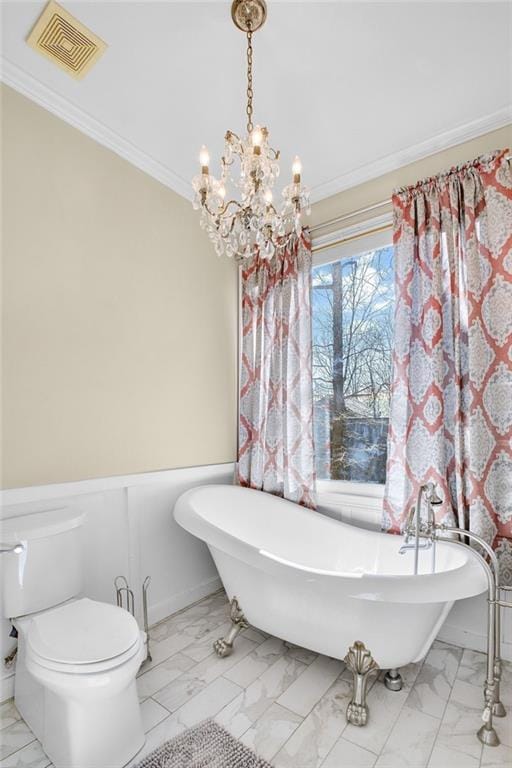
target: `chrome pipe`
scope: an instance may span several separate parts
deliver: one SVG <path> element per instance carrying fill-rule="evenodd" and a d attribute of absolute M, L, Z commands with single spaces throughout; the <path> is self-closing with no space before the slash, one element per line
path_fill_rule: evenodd
<path fill-rule="evenodd" d="M 415 521 L 415 539 L 414 562 L 414 575 L 418 575 L 419 563 L 419 538 L 420 534 L 421 514 L 421 502 L 424 486 L 420 486 L 418 493 L 416 506 Z"/>
<path fill-rule="evenodd" d="M 405 541 L 398 552 L 402 553 L 413 546 L 408 544 L 411 533 L 411 522 L 415 519 L 415 566 L 414 573 L 418 574 L 419 538 L 427 539 L 434 547 L 436 539 L 470 549 L 485 570 L 488 588 L 487 655 L 486 681 L 484 688 L 485 707 L 482 717 L 484 723 L 477 734 L 480 741 L 490 746 L 497 746 L 501 742 L 493 726 L 493 716 L 504 716 L 506 711 L 500 699 L 501 663 L 501 637 L 500 606 L 512 607 L 512 603 L 501 600 L 499 565 L 497 556 L 491 546 L 481 537 L 471 531 L 452 526 L 436 524 L 433 505 L 439 505 L 443 502 L 438 494 L 434 483 L 428 483 L 419 487 L 416 510 L 411 510 L 405 529 Z M 426 526 L 421 527 L 421 514 L 420 507 L 423 493 L 427 494 L 428 517 Z M 471 541 L 476 542 L 490 558 L 490 566 L 483 554 L 471 546 Z M 457 539 L 443 537 L 442 533 L 459 535 Z M 433 553 L 432 562 L 435 570 L 435 553 Z"/>
<path fill-rule="evenodd" d="M 434 507 L 441 506 L 443 502 L 437 491 L 435 483 L 429 482 L 426 487 L 428 492 L 427 501 L 427 525 L 429 530 L 435 529 L 436 524 Z M 431 572 L 435 574 L 436 564 L 436 539 L 433 537 L 432 544 L 431 567 Z"/>
<path fill-rule="evenodd" d="M 476 542 L 485 550 L 491 560 L 494 572 L 496 588 L 496 595 L 498 603 L 500 596 L 500 590 L 512 590 L 512 587 L 501 587 L 499 583 L 500 579 L 499 562 L 495 552 L 489 544 L 481 537 L 475 533 L 458 528 L 441 525 L 440 530 L 461 534 L 467 536 L 467 538 Z M 496 618 L 496 641 L 497 656 L 500 657 L 501 634 L 500 631 L 500 616 L 498 611 Z"/>
<path fill-rule="evenodd" d="M 14 543 L 0 543 L 0 553 L 8 553 L 21 554 L 25 549 L 25 544 L 21 542 Z"/>
<path fill-rule="evenodd" d="M 409 514 L 405 528 L 404 543 L 399 550 L 399 554 L 403 554 L 409 549 L 414 549 L 414 566 L 413 571 L 414 575 L 418 575 L 419 569 L 419 550 L 431 547 L 434 549 L 432 556 L 432 568 L 434 573 L 435 565 L 435 539 L 431 536 L 425 536 L 423 534 L 434 529 L 435 523 L 432 509 L 430 505 L 430 498 L 434 495 L 435 487 L 433 483 L 419 486 L 416 506 L 412 508 Z M 427 521 L 427 525 L 422 527 L 421 518 L 421 505 L 423 496 L 427 491 L 431 491 L 428 498 Z M 409 544 L 412 522 L 414 519 L 414 545 Z M 424 545 L 420 545 L 420 537 L 426 540 Z"/>
<path fill-rule="evenodd" d="M 487 648 L 487 675 L 484 693 L 486 705 L 482 716 L 483 724 L 476 735 L 482 743 L 491 746 L 498 746 L 500 742 L 498 735 L 493 725 L 494 705 L 496 701 L 495 658 L 496 650 L 495 646 L 496 618 L 496 584 L 494 572 L 484 558 L 473 549 L 469 549 L 478 559 L 486 573 L 488 584 L 488 625 Z M 467 549 L 468 545 L 458 540 L 438 538 L 438 539 Z M 445 531 L 467 533 L 461 529 L 439 527 L 440 532 Z"/>
<path fill-rule="evenodd" d="M 493 709 L 493 714 L 499 717 L 503 717 L 507 714 L 505 708 L 501 700 L 500 694 L 501 672 L 501 615 L 500 608 L 502 604 L 500 597 L 500 582 L 499 563 L 495 552 L 489 544 L 481 537 L 473 532 L 458 528 L 449 526 L 441 525 L 438 530 L 464 535 L 470 540 L 474 541 L 481 546 L 490 558 L 494 572 L 496 609 L 494 622 L 495 648 L 494 678 L 495 684 L 495 701 Z M 478 552 L 471 548 L 481 559 L 485 562 Z M 466 546 L 470 546 L 463 542 L 459 542 Z"/>

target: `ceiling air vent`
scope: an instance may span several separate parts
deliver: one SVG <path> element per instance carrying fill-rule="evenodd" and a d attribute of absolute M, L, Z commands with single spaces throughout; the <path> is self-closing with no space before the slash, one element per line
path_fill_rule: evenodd
<path fill-rule="evenodd" d="M 50 0 L 35 25 L 27 39 L 27 43 L 34 49 L 45 56 L 75 78 L 82 78 L 91 68 L 103 53 L 107 46 L 105 42 L 95 35 L 68 12 L 56 3 Z"/>

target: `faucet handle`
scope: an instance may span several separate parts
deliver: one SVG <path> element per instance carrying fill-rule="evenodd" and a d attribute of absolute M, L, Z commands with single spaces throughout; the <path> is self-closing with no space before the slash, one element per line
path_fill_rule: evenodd
<path fill-rule="evenodd" d="M 403 529 L 403 533 L 407 540 L 415 529 L 414 522 L 415 515 L 416 513 L 416 509 L 414 505 L 413 505 L 410 510 L 408 515 L 405 521 L 405 524 Z"/>
<path fill-rule="evenodd" d="M 442 505 L 443 501 L 442 497 L 439 495 L 436 483 L 430 481 L 427 485 L 429 495 L 428 498 L 429 503 L 434 506 Z"/>

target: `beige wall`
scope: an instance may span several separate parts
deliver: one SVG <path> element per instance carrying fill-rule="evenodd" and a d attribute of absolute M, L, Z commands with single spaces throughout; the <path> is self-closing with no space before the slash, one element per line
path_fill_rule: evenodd
<path fill-rule="evenodd" d="M 3 488 L 177 467 L 231 461 L 235 458 L 236 412 L 236 270 L 232 262 L 217 260 L 189 202 L 9 88 L 2 87 L 3 169 Z M 436 154 L 315 204 L 309 221 L 312 225 L 389 197 L 394 187 L 411 183 L 490 150 L 512 145 L 512 125 Z"/>
<path fill-rule="evenodd" d="M 438 173 L 490 151 L 507 147 L 512 149 L 512 124 L 503 128 L 483 135 L 475 139 L 437 153 L 414 163 L 403 166 L 397 170 L 323 200 L 312 206 L 312 213 L 308 222 L 311 227 L 336 217 L 390 198 L 393 189 L 400 186 L 410 185 L 421 179 Z M 391 209 L 391 203 L 388 208 L 384 207 L 365 215 L 367 217 L 380 215 Z M 325 234 L 340 228 L 341 224 L 324 228 L 313 234 Z M 366 217 L 359 216 L 351 219 L 343 225 L 356 223 Z"/>
<path fill-rule="evenodd" d="M 3 269 L 4 285 L 3 391 L 3 488 L 234 460 L 235 455 L 236 383 L 236 270 L 233 263 L 217 259 L 189 202 L 22 96 L 3 87 Z"/>

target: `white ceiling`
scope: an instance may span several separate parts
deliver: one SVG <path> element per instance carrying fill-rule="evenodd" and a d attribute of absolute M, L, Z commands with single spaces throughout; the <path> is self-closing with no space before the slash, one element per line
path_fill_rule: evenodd
<path fill-rule="evenodd" d="M 255 122 L 268 125 L 273 145 L 282 150 L 282 173 L 286 175 L 296 152 L 304 161 L 304 181 L 313 188 L 315 200 L 421 157 L 512 121 L 512 4 L 508 2 L 410 2 L 388 3 L 346 2 L 269 2 L 267 24 L 255 36 Z M 3 2 L 3 80 L 141 167 L 182 194 L 189 195 L 189 180 L 197 171 L 198 148 L 204 141 L 215 159 L 220 155 L 225 130 L 241 131 L 245 123 L 245 38 L 231 23 L 229 2 L 61 2 L 67 9 L 109 44 L 107 52 L 83 81 L 76 81 L 29 47 L 24 41 L 45 2 Z"/>

